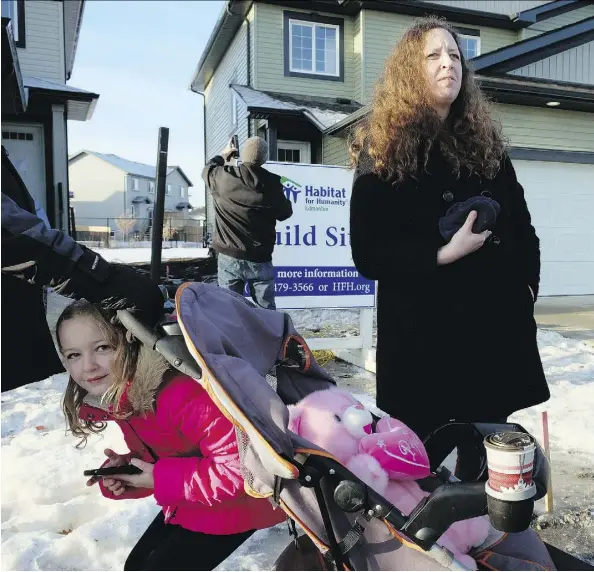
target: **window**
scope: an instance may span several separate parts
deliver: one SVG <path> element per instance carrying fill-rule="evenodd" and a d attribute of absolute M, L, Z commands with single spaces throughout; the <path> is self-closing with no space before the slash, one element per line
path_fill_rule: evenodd
<path fill-rule="evenodd" d="M 471 59 L 480 55 L 480 36 L 474 36 L 460 35 L 459 38 L 463 54 L 466 60 Z"/>
<path fill-rule="evenodd" d="M 182 199 L 184 196 L 184 188 L 183 186 L 179 186 L 179 194 Z"/>
<path fill-rule="evenodd" d="M 285 141 L 279 140 L 277 144 L 277 160 L 280 162 L 303 163 L 310 163 L 310 142 L 290 141 Z"/>
<path fill-rule="evenodd" d="M 344 71 L 344 64 L 343 43 L 344 35 L 343 20 L 339 19 L 308 15 L 304 13 L 285 12 L 284 25 L 285 75 L 306 77 L 339 81 L 343 81 Z"/>
<path fill-rule="evenodd" d="M 150 193 L 154 193 L 155 191 L 155 184 L 153 181 L 149 181 L 148 184 L 148 192 Z"/>
<path fill-rule="evenodd" d="M 1 13 L 2 17 L 10 18 L 14 40 L 17 47 L 26 47 L 25 36 L 25 4 L 24 0 L 1 0 Z"/>
<path fill-rule="evenodd" d="M 480 29 L 465 28 L 457 26 L 455 29 L 457 33 L 460 44 L 461 50 L 466 60 L 471 59 L 480 55 Z"/>
<path fill-rule="evenodd" d="M 131 190 L 134 191 L 139 191 L 139 181 L 138 179 L 133 177 L 131 180 Z"/>
<path fill-rule="evenodd" d="M 166 195 L 172 195 L 172 186 L 171 184 L 167 184 Z"/>

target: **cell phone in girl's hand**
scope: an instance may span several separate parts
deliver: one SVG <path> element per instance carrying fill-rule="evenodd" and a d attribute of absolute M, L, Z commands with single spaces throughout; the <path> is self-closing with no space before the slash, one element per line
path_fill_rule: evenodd
<path fill-rule="evenodd" d="M 95 469 L 85 470 L 83 474 L 84 476 L 93 477 L 100 477 L 121 474 L 126 474 L 130 475 L 143 473 L 141 469 L 133 465 L 121 465 L 123 466 L 106 467 Z"/>

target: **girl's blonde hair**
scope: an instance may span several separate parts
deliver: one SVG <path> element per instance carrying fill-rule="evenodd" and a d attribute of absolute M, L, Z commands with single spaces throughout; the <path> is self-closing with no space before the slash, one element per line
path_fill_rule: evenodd
<path fill-rule="evenodd" d="M 436 16 L 419 19 L 402 37 L 386 60 L 382 77 L 377 82 L 369 116 L 350 136 L 349 148 L 352 166 L 356 166 L 362 153 L 368 154 L 372 163 L 372 170 L 384 180 L 400 181 L 410 177 L 415 178 L 421 167 L 425 168 L 432 146 L 438 145 L 442 154 L 452 166 L 454 172 L 459 175 L 462 168 L 492 179 L 498 171 L 505 147 L 500 127 L 492 120 L 490 104 L 480 90 L 460 48 L 460 43 L 454 27 Z M 444 125 L 433 107 L 423 64 L 425 36 L 433 29 L 443 29 L 452 35 L 460 51 L 462 70 L 461 88 Z"/>
<path fill-rule="evenodd" d="M 94 321 L 101 330 L 107 343 L 115 350 L 115 356 L 110 373 L 114 382 L 101 399 L 106 408 L 110 408 L 112 415 L 124 418 L 131 413 L 119 412 L 119 407 L 122 397 L 127 385 L 133 378 L 137 367 L 140 350 L 140 342 L 134 339 L 128 340 L 125 328 L 116 321 L 115 312 L 103 312 L 85 300 L 80 300 L 72 303 L 64 310 L 58 319 L 55 330 L 58 347 L 61 353 L 63 349 L 60 340 L 60 329 L 66 321 L 76 318 L 88 318 Z M 89 435 L 99 433 L 105 429 L 107 423 L 79 419 L 79 410 L 88 392 L 76 383 L 70 375 L 61 406 L 69 428 L 73 435 L 80 438 L 77 448 L 85 447 Z"/>

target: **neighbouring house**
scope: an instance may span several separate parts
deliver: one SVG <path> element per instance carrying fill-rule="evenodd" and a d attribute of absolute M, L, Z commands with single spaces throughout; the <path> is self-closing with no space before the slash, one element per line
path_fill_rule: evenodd
<path fill-rule="evenodd" d="M 99 95 L 67 84 L 73 69 L 85 2 L 80 0 L 2 0 L 2 143 L 39 206 L 44 209 L 52 226 L 69 232 L 67 120 L 86 121 L 91 118 Z"/>
<path fill-rule="evenodd" d="M 229 0 L 226 4 L 196 68 L 190 88 L 203 96 L 206 158 L 222 150 L 231 136 L 237 134 L 240 144 L 249 136 L 260 134 L 268 140 L 271 160 L 346 165 L 348 161 L 346 139 L 353 126 L 367 115 L 373 87 L 393 46 L 417 17 L 432 14 L 444 17 L 458 29 L 466 57 L 470 60 L 483 90 L 495 101 L 495 108 L 510 144 L 510 153 L 523 186 L 542 245 L 542 294 L 594 294 L 594 37 L 594 2 L 578 0 L 449 0 L 426 2 L 419 0 L 257 0 Z M 214 215 L 212 197 L 206 192 L 206 231 L 212 231 Z"/>
<path fill-rule="evenodd" d="M 71 155 L 68 162 L 70 185 L 70 202 L 74 210 L 77 230 L 87 227 L 109 227 L 112 232 L 122 231 L 126 234 L 133 231 L 147 237 L 152 226 L 152 220 L 156 194 L 156 167 L 128 160 L 113 154 L 105 154 L 87 150 L 83 150 Z M 193 184 L 179 166 L 167 166 L 166 179 L 165 212 L 172 213 L 171 220 L 184 219 L 193 206 L 189 203 L 189 189 Z"/>

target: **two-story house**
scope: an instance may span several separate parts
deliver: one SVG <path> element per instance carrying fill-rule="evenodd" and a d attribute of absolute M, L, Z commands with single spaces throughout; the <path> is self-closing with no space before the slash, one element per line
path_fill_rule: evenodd
<path fill-rule="evenodd" d="M 84 0 L 2 0 L 2 143 L 39 206 L 45 210 L 51 224 L 57 228 L 68 230 L 68 175 L 67 120 L 85 121 L 90 119 L 99 95 L 66 84 L 72 73 L 84 9 Z"/>
<path fill-rule="evenodd" d="M 151 224 L 156 194 L 156 170 L 155 166 L 134 162 L 112 154 L 105 154 L 87 150 L 82 150 L 72 155 L 69 160 L 70 202 L 74 209 L 77 226 L 93 226 L 98 225 L 109 226 L 114 232 L 117 227 L 117 219 L 126 218 L 139 219 L 139 223 L 134 230 L 146 231 Z M 193 184 L 179 166 L 168 166 L 166 179 L 165 212 L 187 212 L 193 207 L 189 202 L 189 189 Z"/>
<path fill-rule="evenodd" d="M 303 0 L 228 0 L 192 77 L 191 90 L 204 95 L 205 153 L 209 158 L 225 146 L 230 136 L 237 133 L 240 142 L 257 133 L 268 139 L 271 160 L 346 165 L 348 161 L 346 139 L 351 128 L 368 113 L 373 87 L 393 46 L 418 16 L 433 14 L 447 18 L 459 31 L 463 50 L 473 66 L 482 89 L 495 101 L 495 111 L 501 122 L 541 240 L 543 294 L 594 294 L 594 41 L 594 3 L 580 0 L 433 0 Z M 207 191 L 207 229 L 211 231 L 214 217 L 212 200 Z"/>

